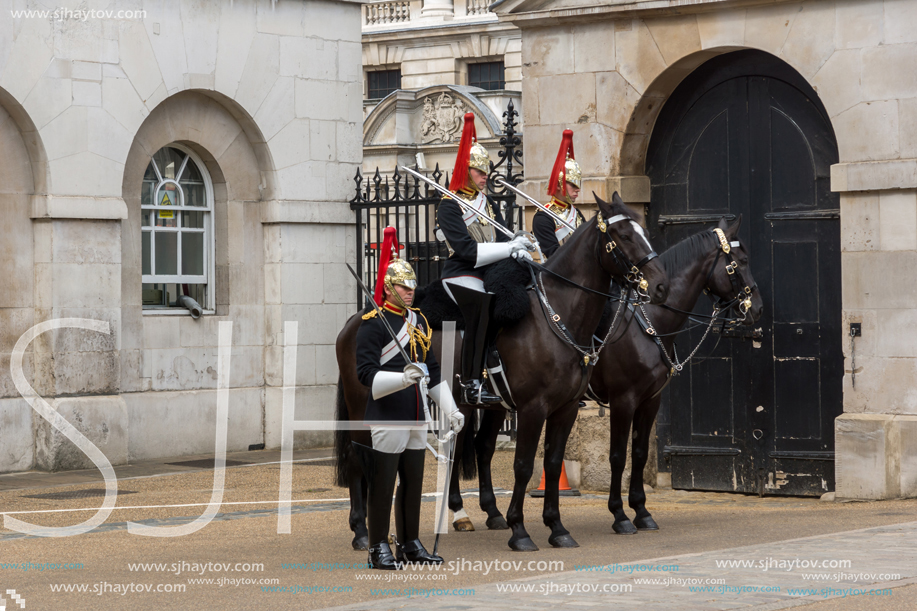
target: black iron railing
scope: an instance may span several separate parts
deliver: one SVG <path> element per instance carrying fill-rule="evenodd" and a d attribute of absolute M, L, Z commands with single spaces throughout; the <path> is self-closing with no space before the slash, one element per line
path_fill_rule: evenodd
<path fill-rule="evenodd" d="M 371 289 L 375 286 L 384 227 L 391 226 L 396 227 L 400 250 L 400 256 L 411 263 L 418 277 L 418 284 L 422 286 L 439 279 L 448 253 L 446 245 L 435 238 L 436 211 L 441 198 L 439 193 L 419 179 L 396 169 L 390 174 L 383 175 L 377 167 L 372 177 L 364 177 L 359 169 L 354 179 L 356 184 L 355 195 L 350 204 L 356 215 L 357 272 Z M 498 177 L 513 185 L 522 183 L 522 140 L 516 131 L 518 114 L 511 99 L 504 114 L 504 133 L 500 139 L 500 148 L 496 153 L 498 162 L 492 162 L 488 178 L 488 194 L 499 206 L 511 230 L 524 227 L 522 208 L 516 205 L 516 195 L 495 183 Z M 438 164 L 432 172 L 415 169 L 442 186 L 448 186 L 450 180 L 449 173 L 442 172 Z M 358 289 L 357 304 L 361 305 L 366 302 Z"/>

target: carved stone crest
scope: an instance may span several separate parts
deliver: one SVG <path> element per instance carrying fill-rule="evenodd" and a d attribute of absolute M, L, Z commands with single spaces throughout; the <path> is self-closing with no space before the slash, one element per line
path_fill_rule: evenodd
<path fill-rule="evenodd" d="M 439 141 L 446 143 L 450 143 L 461 136 L 464 115 L 466 111 L 463 101 L 443 92 L 434 101 L 434 96 L 429 96 L 424 99 L 424 108 L 421 129 L 421 140 L 424 144 Z"/>

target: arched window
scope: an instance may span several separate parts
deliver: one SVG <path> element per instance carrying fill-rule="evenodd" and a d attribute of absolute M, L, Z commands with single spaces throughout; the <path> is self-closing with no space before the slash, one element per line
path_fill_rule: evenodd
<path fill-rule="evenodd" d="M 187 295 L 196 300 L 205 310 L 213 310 L 213 235 L 212 222 L 213 194 L 212 183 L 204 165 L 193 152 L 180 145 L 173 144 L 159 150 L 153 157 L 144 175 L 141 196 L 142 263 L 143 307 L 149 309 L 183 308 L 178 302 L 180 295 Z"/>

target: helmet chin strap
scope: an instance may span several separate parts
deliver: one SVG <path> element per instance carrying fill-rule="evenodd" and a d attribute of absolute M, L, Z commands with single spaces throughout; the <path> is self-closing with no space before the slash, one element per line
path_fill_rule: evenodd
<path fill-rule="evenodd" d="M 390 284 L 392 285 L 388 285 L 390 289 L 391 293 L 395 298 L 397 302 L 397 305 L 405 309 L 409 309 L 410 306 L 406 304 L 401 296 L 397 291 L 394 284 Z"/>
<path fill-rule="evenodd" d="M 468 179 L 467 183 L 470 189 L 476 194 L 481 191 L 478 187 L 474 180 L 472 173 L 471 175 L 472 168 L 469 167 L 468 172 Z"/>

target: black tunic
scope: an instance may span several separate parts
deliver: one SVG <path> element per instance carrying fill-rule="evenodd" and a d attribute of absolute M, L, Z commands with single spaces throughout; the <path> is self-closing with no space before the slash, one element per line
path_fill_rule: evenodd
<path fill-rule="evenodd" d="M 541 247 L 543 254 L 549 258 L 553 255 L 560 245 L 555 233 L 557 227 L 556 220 L 545 212 L 538 210 L 534 216 L 532 226 L 534 235 Z M 586 221 L 581 212 L 577 209 L 576 214 L 581 223 Z"/>
<path fill-rule="evenodd" d="M 406 365 L 405 361 L 382 322 L 377 314 L 371 318 L 363 321 L 358 331 L 356 345 L 356 360 L 358 376 L 362 384 L 370 388 L 365 414 L 365 421 L 423 421 L 425 417 L 419 384 L 414 385 L 376 400 L 372 396 L 372 386 L 376 373 L 381 371 L 402 373 Z M 404 316 L 383 309 L 383 314 L 401 341 L 407 352 L 411 353 Z M 426 359 L 418 345 L 418 354 L 414 357 L 417 362 L 425 362 L 429 370 L 430 378 L 429 388 L 433 388 L 440 383 L 440 367 L 431 349 L 426 355 Z M 424 318 L 409 310 L 404 314 L 416 319 L 415 325 L 426 332 Z"/>
<path fill-rule="evenodd" d="M 438 224 L 453 251 L 444 266 L 441 278 L 445 279 L 461 276 L 473 276 L 483 280 L 485 271 L 488 266 L 476 268 L 478 243 L 470 235 L 463 219 L 465 209 L 451 199 L 444 197 L 440 202 L 437 214 Z M 506 226 L 498 205 L 488 198 L 495 223 Z M 495 242 L 506 242 L 510 239 L 499 230 L 494 230 Z"/>

